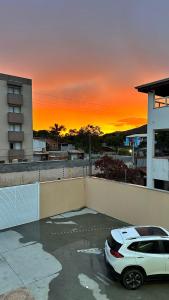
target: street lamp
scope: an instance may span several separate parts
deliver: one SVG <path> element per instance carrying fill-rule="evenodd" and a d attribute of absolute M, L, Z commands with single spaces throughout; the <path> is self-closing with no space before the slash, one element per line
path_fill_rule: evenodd
<path fill-rule="evenodd" d="M 129 149 L 129 153 L 130 153 L 132 157 L 132 162 L 134 167 L 135 161 L 135 146 L 133 142 L 132 144 L 132 149 Z"/>

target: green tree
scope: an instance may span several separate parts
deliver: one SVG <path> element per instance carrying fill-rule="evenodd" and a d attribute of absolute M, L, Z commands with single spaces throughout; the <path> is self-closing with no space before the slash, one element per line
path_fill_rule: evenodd
<path fill-rule="evenodd" d="M 91 141 L 91 148 L 92 152 L 97 152 L 100 150 L 101 146 L 101 143 L 100 136 L 104 133 L 100 130 L 102 129 L 98 126 L 96 126 L 89 124 L 87 126 L 83 127 L 81 127 L 78 131 L 76 138 L 76 145 L 77 147 L 82 149 L 86 152 L 90 151 L 89 150 L 89 137 Z"/>
<path fill-rule="evenodd" d="M 57 142 L 57 146 L 58 144 L 60 139 L 62 135 L 62 134 L 66 129 L 64 125 L 60 125 L 56 123 L 55 123 L 53 127 L 50 127 L 50 132 L 49 130 L 50 136 L 50 137 L 56 141 Z"/>

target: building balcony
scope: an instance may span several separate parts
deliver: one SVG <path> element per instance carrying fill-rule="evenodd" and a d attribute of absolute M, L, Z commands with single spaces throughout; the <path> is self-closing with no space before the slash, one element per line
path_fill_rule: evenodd
<path fill-rule="evenodd" d="M 154 100 L 154 108 L 160 108 L 169 106 L 169 97 L 155 97 Z"/>
<path fill-rule="evenodd" d="M 8 93 L 7 96 L 7 103 L 10 105 L 19 106 L 23 105 L 23 95 L 17 95 Z"/>
<path fill-rule="evenodd" d="M 24 159 L 24 150 L 22 149 L 19 150 L 15 149 L 10 149 L 8 152 L 8 156 L 10 161 L 12 161 L 14 159 L 19 159 L 17 160 L 22 159 L 20 160 Z"/>
<path fill-rule="evenodd" d="M 13 131 L 8 131 L 8 141 L 11 142 L 23 142 L 24 138 L 24 132 L 20 131 L 21 132 Z"/>
<path fill-rule="evenodd" d="M 8 123 L 13 124 L 23 124 L 24 118 L 23 114 L 22 113 L 18 113 L 8 112 Z"/>

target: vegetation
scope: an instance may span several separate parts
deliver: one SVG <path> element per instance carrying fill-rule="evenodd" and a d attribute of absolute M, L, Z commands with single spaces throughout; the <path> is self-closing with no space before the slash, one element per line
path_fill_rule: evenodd
<path fill-rule="evenodd" d="M 95 166 L 98 171 L 101 171 L 96 176 L 101 177 L 107 179 L 131 183 L 135 184 L 144 185 L 144 175 L 143 171 L 137 168 L 133 169 L 132 168 L 128 168 L 126 164 L 121 160 L 110 158 L 112 157 L 105 156 L 95 162 Z"/>
<path fill-rule="evenodd" d="M 86 152 L 88 152 L 89 144 L 89 138 L 91 141 L 91 147 L 92 153 L 96 153 L 101 152 L 104 148 L 104 144 L 108 150 L 118 154 L 124 155 L 128 155 L 128 148 L 124 147 L 124 140 L 126 135 L 134 133 L 137 130 L 135 129 L 123 132 L 116 132 L 108 134 L 103 134 L 100 127 L 89 124 L 86 126 L 80 128 L 79 130 L 75 129 L 71 129 L 65 134 L 66 129 L 64 125 L 60 125 L 56 123 L 48 130 L 44 130 L 34 131 L 34 137 L 45 138 L 50 138 L 54 140 L 58 143 L 69 143 L 74 144 L 77 149 L 82 149 Z M 147 126 L 143 126 L 137 129 L 138 133 L 145 132 Z"/>

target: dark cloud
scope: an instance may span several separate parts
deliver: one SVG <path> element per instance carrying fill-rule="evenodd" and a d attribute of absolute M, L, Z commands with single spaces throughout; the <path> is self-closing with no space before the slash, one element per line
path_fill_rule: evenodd
<path fill-rule="evenodd" d="M 112 125 L 116 127 L 131 126 L 136 126 L 143 125 L 147 123 L 147 119 L 146 118 L 136 117 L 131 117 L 127 118 L 121 119 L 109 124 L 110 125 Z"/>

